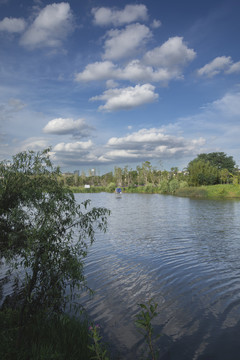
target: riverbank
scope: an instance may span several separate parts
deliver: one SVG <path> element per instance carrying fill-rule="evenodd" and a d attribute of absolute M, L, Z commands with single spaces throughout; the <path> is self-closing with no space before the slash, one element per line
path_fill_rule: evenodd
<path fill-rule="evenodd" d="M 216 185 L 212 185 L 197 187 L 185 187 L 179 188 L 172 192 L 161 189 L 161 187 L 157 186 L 149 185 L 133 187 L 122 187 L 123 192 L 128 193 L 144 193 L 153 194 L 153 193 L 173 195 L 183 197 L 203 198 L 240 199 L 240 185 L 226 184 L 220 184 Z M 113 189 L 108 187 L 93 186 L 86 189 L 83 187 L 70 187 L 74 193 L 82 193 L 113 192 Z"/>
<path fill-rule="evenodd" d="M 218 185 L 212 185 L 197 187 L 191 187 L 179 189 L 177 189 L 175 195 L 183 197 L 208 198 L 209 199 L 213 198 L 228 199 L 240 199 L 240 185 L 226 184 L 219 185 L 221 184 Z"/>

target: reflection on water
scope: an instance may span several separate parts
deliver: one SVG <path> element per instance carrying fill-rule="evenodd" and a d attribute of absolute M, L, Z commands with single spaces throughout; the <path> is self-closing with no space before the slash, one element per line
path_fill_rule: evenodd
<path fill-rule="evenodd" d="M 104 206 L 111 210 L 107 234 L 98 234 L 96 241 L 90 250 L 85 269 L 89 286 L 96 292 L 92 300 L 85 296 L 81 299 L 94 321 L 101 324 L 105 336 L 114 346 L 120 359 L 135 359 L 140 358 L 143 341 L 134 324 L 134 318 L 138 310 L 138 303 L 145 302 L 152 297 L 159 303 L 160 314 L 155 323 L 156 329 L 164 335 L 159 338 L 160 358 L 178 360 L 207 359 L 226 360 L 239 358 L 240 348 L 238 341 L 240 329 L 240 222 L 240 202 L 197 200 L 158 195 L 124 194 L 121 199 L 116 199 L 114 194 L 76 194 L 76 199 L 80 201 L 90 198 L 93 206 Z"/>

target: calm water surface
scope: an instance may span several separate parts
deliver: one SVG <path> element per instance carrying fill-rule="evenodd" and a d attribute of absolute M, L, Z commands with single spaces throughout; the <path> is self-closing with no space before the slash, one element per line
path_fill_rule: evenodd
<path fill-rule="evenodd" d="M 160 353 L 159 359 L 186 360 L 199 359 L 214 360 L 240 359 L 240 207 L 240 202 L 236 201 L 198 200 L 153 194 L 123 194 L 119 200 L 114 194 L 101 193 L 99 194 L 75 194 L 78 202 L 91 198 L 93 206 L 104 206 L 111 210 L 107 234 L 97 234 L 97 239 L 91 248 L 86 263 L 85 271 L 89 285 L 95 292 L 93 299 L 83 296 L 82 301 L 94 321 L 100 324 L 105 340 L 113 344 L 113 351 L 116 359 L 140 359 L 144 344 L 134 324 L 134 318 L 139 309 L 137 304 L 153 297 L 159 304 L 160 313 L 154 324 L 156 331 L 162 334 L 158 342 Z"/>

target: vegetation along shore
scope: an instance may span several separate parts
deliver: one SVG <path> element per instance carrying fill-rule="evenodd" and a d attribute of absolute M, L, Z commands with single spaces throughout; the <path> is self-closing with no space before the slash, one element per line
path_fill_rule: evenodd
<path fill-rule="evenodd" d="M 100 176 L 90 174 L 87 177 L 83 172 L 80 176 L 77 174 L 62 174 L 60 180 L 65 185 L 70 188 L 73 192 L 78 193 L 109 192 L 113 192 L 117 186 L 121 186 L 123 191 L 127 193 L 150 193 L 169 194 L 178 196 L 182 196 L 202 198 L 240 198 L 240 173 L 233 158 L 222 152 L 217 152 L 206 154 L 200 154 L 188 164 L 187 168 L 181 171 L 176 167 L 171 168 L 171 171 L 159 170 L 155 169 L 148 160 L 134 170 L 128 168 L 127 166 L 123 168 L 115 167 L 114 171 Z"/>

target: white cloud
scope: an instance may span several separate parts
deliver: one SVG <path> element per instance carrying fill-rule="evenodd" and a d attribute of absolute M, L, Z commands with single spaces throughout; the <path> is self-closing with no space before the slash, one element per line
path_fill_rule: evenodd
<path fill-rule="evenodd" d="M 86 66 L 85 70 L 81 73 L 76 74 L 75 79 L 77 81 L 84 81 L 111 80 L 125 80 L 130 81 L 135 83 L 144 82 L 163 82 L 165 83 L 174 78 L 179 78 L 181 73 L 179 69 L 158 68 L 156 69 L 143 63 L 137 59 L 130 62 L 123 68 L 118 67 L 111 62 L 107 61 L 103 62 L 97 62 Z"/>
<path fill-rule="evenodd" d="M 119 67 L 110 61 L 97 62 L 92 64 L 87 65 L 83 72 L 76 74 L 75 80 L 79 81 L 110 80 L 126 80 L 137 83 L 142 82 L 161 82 L 165 84 L 172 79 L 178 79 L 182 77 L 183 67 L 195 58 L 196 54 L 194 50 L 188 48 L 181 37 L 173 37 L 175 38 L 170 38 L 161 46 L 147 52 L 144 57 L 144 61 L 137 59 L 135 59 L 126 64 L 123 68 Z"/>
<path fill-rule="evenodd" d="M 153 35 L 147 26 L 137 23 L 137 24 L 133 24 L 126 26 L 126 28 L 121 30 L 115 29 L 116 30 L 111 30 L 107 32 L 107 39 L 104 44 L 105 52 L 103 55 L 103 59 L 117 60 L 126 57 L 131 57 L 140 46 L 142 47 L 146 41 L 148 39 Z"/>
<path fill-rule="evenodd" d="M 90 64 L 88 64 L 83 72 L 81 73 L 76 74 L 75 79 L 77 81 L 88 81 L 105 80 L 110 78 L 114 76 L 114 72 L 116 67 L 111 61 L 106 61 L 102 62 L 97 62 Z"/>
<path fill-rule="evenodd" d="M 94 17 L 94 23 L 101 26 L 110 25 L 112 24 L 116 26 L 122 25 L 141 20 L 147 20 L 148 16 L 147 13 L 147 9 L 145 5 L 139 4 L 141 5 L 126 5 L 124 9 L 122 10 L 118 10 L 104 7 L 98 8 L 94 8 L 92 9 L 92 13 Z"/>
<path fill-rule="evenodd" d="M 85 150 L 90 150 L 88 149 L 92 148 L 93 144 L 91 140 L 86 141 L 88 142 L 82 142 L 78 141 L 78 142 L 67 143 L 61 142 L 54 146 L 53 151 L 56 152 L 65 152 L 69 153 L 73 152 L 78 153 L 85 152 Z"/>
<path fill-rule="evenodd" d="M 127 149 L 133 148 L 138 151 L 139 146 L 144 147 L 149 149 L 154 149 L 158 146 L 165 146 L 169 147 L 174 145 L 174 147 L 178 146 L 179 147 L 183 146 L 187 141 L 182 137 L 178 137 L 171 135 L 166 135 L 162 128 L 153 128 L 149 129 L 142 129 L 127 136 L 122 138 L 113 137 L 108 141 L 107 145 L 111 147 L 124 148 L 129 148 Z M 198 139 L 198 141 L 194 140 L 193 143 L 203 144 L 203 139 Z"/>
<path fill-rule="evenodd" d="M 129 160 L 136 160 L 141 159 L 142 155 L 142 154 L 132 150 L 112 150 L 107 152 L 106 152 L 104 156 L 101 158 L 103 161 L 103 158 L 106 162 L 111 160 L 115 160 L 122 159 L 120 160 L 126 159 L 126 161 Z"/>
<path fill-rule="evenodd" d="M 240 72 L 240 61 L 235 63 L 234 63 L 229 67 L 230 68 L 226 70 L 225 73 L 229 74 L 236 73 Z"/>
<path fill-rule="evenodd" d="M 182 67 L 190 61 L 194 59 L 197 53 L 192 49 L 188 48 L 186 44 L 183 42 L 183 38 L 177 36 L 168 39 L 164 44 L 149 51 L 145 54 L 144 59 L 147 64 L 160 68 L 165 68 L 170 69 Z"/>
<path fill-rule="evenodd" d="M 43 8 L 38 15 L 32 24 L 23 35 L 21 39 L 21 44 L 28 47 L 32 48 L 43 47 L 57 47 L 61 46 L 63 41 L 72 29 L 72 14 L 68 3 L 60 2 L 62 3 L 54 3 Z"/>
<path fill-rule="evenodd" d="M 217 57 L 209 63 L 204 66 L 197 71 L 198 75 L 202 76 L 204 75 L 208 77 L 212 77 L 218 74 L 222 71 L 225 70 L 231 66 L 232 62 L 232 61 L 231 57 L 221 56 L 222 57 Z"/>
<path fill-rule="evenodd" d="M 1 21 L 0 22 L 0 31 L 5 31 L 11 33 L 19 33 L 23 32 L 26 26 L 24 19 L 18 18 L 10 18 L 6 17 Z"/>
<path fill-rule="evenodd" d="M 155 87 L 149 84 L 145 84 L 143 85 L 137 85 L 134 87 L 121 88 L 106 90 L 102 95 L 91 98 L 90 100 L 94 101 L 97 100 L 101 100 L 106 101 L 105 105 L 99 107 L 99 110 L 108 111 L 120 110 L 127 109 L 131 109 L 138 106 L 148 103 L 154 102 L 158 98 L 158 94 L 154 93 Z"/>
<path fill-rule="evenodd" d="M 116 76 L 120 79 L 129 80 L 133 82 L 140 82 L 138 81 L 145 82 L 149 81 L 154 82 L 166 82 L 170 80 L 171 78 L 178 77 L 179 73 L 177 71 L 173 70 L 170 71 L 166 68 L 157 68 L 155 71 L 154 68 L 150 66 L 147 66 L 144 64 L 139 60 L 133 60 L 127 64 L 125 68 L 121 69 L 118 69 L 118 71 L 116 71 Z"/>
<path fill-rule="evenodd" d="M 155 29 L 161 27 L 161 25 L 162 25 L 160 20 L 154 19 L 151 25 L 151 27 Z"/>
<path fill-rule="evenodd" d="M 85 142 L 79 142 L 81 141 L 76 142 L 66 143 L 59 143 L 53 147 L 52 156 L 52 160 L 56 163 L 60 164 L 62 166 L 72 166 L 76 167 L 82 165 L 96 164 L 99 163 L 99 157 L 94 154 L 94 145 L 90 139 L 89 141 Z"/>
<path fill-rule="evenodd" d="M 166 158 L 186 156 L 192 155 L 198 153 L 201 148 L 205 143 L 204 138 L 192 139 L 186 139 L 183 137 L 179 137 L 165 134 L 162 128 L 153 128 L 149 129 L 142 129 L 124 137 L 119 138 L 115 137 L 108 140 L 107 147 L 112 149 L 105 153 L 104 158 L 113 161 L 123 161 L 125 157 L 126 159 L 139 160 Z"/>
<path fill-rule="evenodd" d="M 60 135 L 71 134 L 75 136 L 80 136 L 82 137 L 89 136 L 90 130 L 93 130 L 90 126 L 86 124 L 85 120 L 83 119 L 74 120 L 70 118 L 57 118 L 48 122 L 46 126 L 45 126 L 43 130 L 45 133 L 52 134 Z"/>

